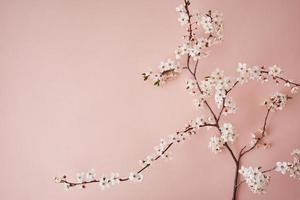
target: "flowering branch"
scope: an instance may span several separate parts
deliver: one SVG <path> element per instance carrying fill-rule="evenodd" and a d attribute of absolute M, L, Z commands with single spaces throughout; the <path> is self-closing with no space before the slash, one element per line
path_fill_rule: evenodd
<path fill-rule="evenodd" d="M 294 82 L 282 76 L 283 73 L 280 67 L 274 65 L 267 68 L 263 66 L 259 67 L 256 66 L 250 67 L 243 63 L 238 64 L 237 72 L 240 73 L 236 76 L 225 76 L 224 71 L 217 69 L 200 81 L 197 77 L 197 70 L 199 66 L 199 60 L 208 56 L 208 48 L 219 43 L 223 40 L 223 21 L 222 14 L 216 11 L 210 10 L 204 14 L 190 11 L 190 0 L 183 0 L 183 3 L 175 9 L 179 14 L 178 20 L 182 26 L 187 26 L 187 32 L 184 36 L 185 41 L 178 46 L 175 51 L 175 57 L 177 61 L 169 59 L 165 62 L 161 62 L 157 71 L 150 70 L 142 74 L 145 81 L 151 80 L 155 86 L 161 86 L 167 82 L 177 77 L 183 70 L 187 70 L 190 78 L 186 83 L 186 88 L 194 98 L 194 104 L 197 109 L 208 109 L 209 113 L 209 117 L 200 116 L 188 123 L 182 131 L 179 131 L 167 138 L 161 139 L 159 145 L 155 147 L 155 153 L 149 155 L 144 159 L 140 161 L 141 167 L 139 170 L 131 172 L 127 177 L 121 179 L 118 173 L 113 173 L 109 176 L 104 176 L 97 178 L 93 170 L 87 173 L 77 173 L 77 182 L 67 180 L 66 176 L 54 178 L 56 182 L 63 184 L 66 189 L 77 186 L 84 188 L 89 184 L 98 183 L 102 189 L 127 181 L 139 182 L 143 180 L 142 172 L 149 168 L 153 163 L 161 158 L 170 159 L 169 149 L 176 144 L 184 142 L 193 135 L 197 133 L 197 129 L 214 127 L 218 133 L 211 137 L 208 146 L 212 152 L 217 153 L 227 150 L 234 161 L 235 169 L 233 184 L 232 200 L 236 200 L 238 189 L 245 182 L 253 193 L 263 193 L 270 180 L 269 172 L 276 171 L 284 174 L 288 172 L 292 178 L 300 178 L 300 150 L 294 150 L 292 154 L 294 158 L 293 162 L 277 162 L 275 167 L 263 171 L 261 167 L 247 167 L 241 166 L 242 160 L 247 154 L 257 148 L 262 144 L 266 147 L 269 145 L 263 141 L 266 135 L 267 122 L 271 112 L 282 111 L 289 99 L 298 92 L 300 84 Z M 263 83 L 273 79 L 278 85 L 282 81 L 286 87 L 290 88 L 291 95 L 289 95 L 278 92 L 264 101 L 267 110 L 264 120 L 262 129 L 253 134 L 250 146 L 244 145 L 238 152 L 234 152 L 231 145 L 235 142 L 238 136 L 234 127 L 230 122 L 221 123 L 223 116 L 236 113 L 237 107 L 235 102 L 230 95 L 231 91 L 238 86 L 244 85 L 251 80 L 255 80 Z M 214 111 L 212 106 L 207 99 L 214 96 L 214 103 L 219 111 Z M 178 61 L 182 60 L 185 66 L 181 67 Z M 241 175 L 244 180 L 239 181 Z"/>

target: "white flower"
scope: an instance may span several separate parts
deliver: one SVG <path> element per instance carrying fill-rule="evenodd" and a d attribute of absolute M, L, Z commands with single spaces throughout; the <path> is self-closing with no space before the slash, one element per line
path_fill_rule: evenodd
<path fill-rule="evenodd" d="M 211 79 L 204 79 L 206 80 L 202 80 L 200 83 L 200 87 L 203 92 L 204 93 L 208 95 L 210 95 L 212 91 L 214 85 L 214 81 Z"/>
<path fill-rule="evenodd" d="M 196 86 L 196 81 L 194 79 L 190 79 L 186 81 L 186 89 L 189 90 L 193 90 Z"/>
<path fill-rule="evenodd" d="M 201 18 L 200 25 L 201 23 L 203 30 L 204 28 L 205 33 L 212 33 L 214 29 L 213 28 L 212 20 L 211 17 L 207 16 L 202 16 Z"/>
<path fill-rule="evenodd" d="M 171 153 L 170 152 L 169 153 L 165 153 L 162 155 L 162 159 L 163 158 L 166 160 L 172 160 L 173 158 Z"/>
<path fill-rule="evenodd" d="M 236 137 L 236 133 L 235 135 L 233 127 L 231 123 L 224 123 L 222 127 L 221 128 L 221 133 L 222 133 L 221 137 L 224 142 L 234 142 L 234 141 Z"/>
<path fill-rule="evenodd" d="M 62 179 L 63 178 L 55 177 L 54 179 L 55 183 L 61 183 Z"/>
<path fill-rule="evenodd" d="M 157 155 L 160 156 L 162 155 L 164 150 L 164 146 L 158 145 L 160 146 L 155 146 L 154 149 Z"/>
<path fill-rule="evenodd" d="M 201 37 L 197 39 L 196 44 L 199 49 L 201 49 L 205 48 L 208 42 L 208 40 L 206 38 L 202 37 Z"/>
<path fill-rule="evenodd" d="M 182 4 L 180 4 L 180 5 L 176 7 L 176 11 L 181 13 L 182 12 L 186 12 L 185 9 L 184 5 Z"/>
<path fill-rule="evenodd" d="M 260 171 L 260 168 L 254 167 L 256 168 L 250 167 L 247 168 L 242 166 L 239 171 L 239 172 L 244 178 L 248 186 L 253 193 L 263 193 L 265 190 L 265 188 L 268 184 L 270 180 L 270 176 L 268 176 L 262 173 L 262 171 Z"/>
<path fill-rule="evenodd" d="M 177 135 L 178 134 L 171 134 L 173 135 L 169 135 L 169 143 L 177 143 L 175 142 L 179 143 L 180 141 Z"/>
<path fill-rule="evenodd" d="M 232 98 L 230 97 L 228 98 L 226 98 L 225 103 L 225 107 L 223 111 L 223 113 L 225 116 L 229 114 L 235 113 L 237 109 L 236 105 Z"/>
<path fill-rule="evenodd" d="M 189 18 L 188 14 L 183 12 L 180 12 L 179 15 L 178 21 L 180 22 L 181 26 L 188 24 Z"/>
<path fill-rule="evenodd" d="M 204 118 L 205 117 L 202 116 L 198 117 L 194 120 L 192 125 L 193 127 L 198 129 L 202 127 L 200 126 L 202 126 L 206 123 Z"/>
<path fill-rule="evenodd" d="M 185 42 L 185 43 L 180 44 L 175 51 L 176 59 L 180 59 L 181 57 L 182 56 L 186 54 L 188 54 L 189 50 L 189 43 Z"/>
<path fill-rule="evenodd" d="M 167 69 L 166 63 L 164 62 L 160 62 L 160 65 L 159 63 L 158 69 L 162 72 L 166 71 Z"/>
<path fill-rule="evenodd" d="M 250 71 L 250 79 L 252 80 L 261 78 L 260 77 L 261 73 L 258 67 L 257 66 L 253 66 L 251 70 Z"/>
<path fill-rule="evenodd" d="M 226 94 L 225 90 L 217 90 L 215 93 L 215 102 L 218 108 L 220 109 L 223 103 L 223 98 L 227 97 L 226 96 Z"/>
<path fill-rule="evenodd" d="M 190 56 L 194 58 L 194 60 L 197 60 L 198 59 L 200 54 L 200 50 L 201 50 L 198 45 L 193 45 L 195 46 L 190 47 L 188 50 Z"/>
<path fill-rule="evenodd" d="M 96 179 L 96 174 L 93 168 L 91 171 L 90 169 L 90 171 L 86 173 L 86 181 L 89 181 L 87 182 L 92 181 Z"/>
<path fill-rule="evenodd" d="M 120 183 L 119 173 L 112 172 L 110 177 L 109 182 L 112 186 L 116 185 Z"/>
<path fill-rule="evenodd" d="M 177 64 L 175 64 L 175 62 L 173 60 L 169 59 L 165 62 L 161 62 L 159 66 L 158 67 L 161 72 L 164 72 L 170 70 L 175 70 L 177 68 Z"/>
<path fill-rule="evenodd" d="M 224 145 L 224 144 L 223 140 L 219 137 L 218 136 L 214 136 L 210 138 L 209 145 L 208 147 L 212 150 L 212 152 L 216 153 L 221 152 Z"/>
<path fill-rule="evenodd" d="M 297 86 L 291 88 L 291 93 L 293 94 L 297 94 L 299 90 L 299 87 L 295 87 Z"/>
<path fill-rule="evenodd" d="M 202 109 L 204 105 L 205 100 L 205 96 L 203 94 L 199 94 L 195 97 L 197 98 L 193 100 L 194 106 L 198 109 Z"/>
<path fill-rule="evenodd" d="M 183 142 L 187 140 L 188 139 L 190 139 L 190 137 L 189 133 L 185 132 L 181 132 L 178 134 L 178 138 L 181 139 L 179 140 Z"/>
<path fill-rule="evenodd" d="M 141 182 L 143 179 L 143 175 L 139 173 L 135 172 L 130 172 L 129 176 L 129 180 L 133 182 Z"/>
<path fill-rule="evenodd" d="M 281 68 L 275 65 L 274 65 L 270 67 L 269 68 L 269 72 L 268 73 L 269 75 L 274 77 L 279 76 L 282 72 Z"/>
<path fill-rule="evenodd" d="M 247 64 L 245 63 L 238 63 L 237 73 L 238 72 L 242 74 L 246 73 L 247 69 Z"/>
<path fill-rule="evenodd" d="M 217 81 L 221 81 L 223 79 L 224 75 L 224 71 L 219 69 L 220 68 L 216 68 L 212 73 L 211 76 Z"/>
<path fill-rule="evenodd" d="M 242 85 L 245 83 L 247 83 L 249 79 L 249 76 L 245 73 L 244 73 L 240 75 L 237 79 L 238 82 Z"/>
<path fill-rule="evenodd" d="M 223 85 L 224 89 L 229 90 L 234 84 L 233 78 L 231 77 L 224 77 L 223 81 Z"/>
<path fill-rule="evenodd" d="M 63 184 L 65 191 L 68 191 L 70 188 L 71 187 L 70 184 L 66 183 L 63 183 Z"/>
<path fill-rule="evenodd" d="M 85 173 L 83 172 L 79 173 L 76 174 L 77 181 L 81 183 L 85 181 Z"/>
<path fill-rule="evenodd" d="M 99 184 L 102 190 L 109 188 L 110 186 L 109 181 L 110 183 L 109 179 L 105 176 L 102 176 L 99 181 Z"/>
<path fill-rule="evenodd" d="M 277 162 L 276 165 L 276 170 L 275 168 L 276 171 L 281 173 L 284 174 L 289 170 L 289 168 L 287 162 Z"/>

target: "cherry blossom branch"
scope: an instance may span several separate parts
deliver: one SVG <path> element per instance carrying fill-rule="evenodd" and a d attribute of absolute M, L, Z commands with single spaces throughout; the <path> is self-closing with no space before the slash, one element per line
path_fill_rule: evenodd
<path fill-rule="evenodd" d="M 84 189 L 88 184 L 99 183 L 102 189 L 122 182 L 129 181 L 140 182 L 143 177 L 142 173 L 156 161 L 160 159 L 170 157 L 167 153 L 171 147 L 175 144 L 185 140 L 185 137 L 196 134 L 196 128 L 209 127 L 216 127 L 218 134 L 210 138 L 209 147 L 215 154 L 225 149 L 228 151 L 233 160 L 235 165 L 235 169 L 232 200 L 236 200 L 238 188 L 242 183 L 246 182 L 253 193 L 262 193 L 269 180 L 269 176 L 265 174 L 274 170 L 284 173 L 289 172 L 292 177 L 300 177 L 300 149 L 295 152 L 297 155 L 293 162 L 277 162 L 276 167 L 263 171 L 258 167 L 247 167 L 240 166 L 242 157 L 251 151 L 260 144 L 266 134 L 267 121 L 271 111 L 282 110 L 286 102 L 290 98 L 287 94 L 277 93 L 264 102 L 268 109 L 264 121 L 263 127 L 259 137 L 255 139 L 254 144 L 247 149 L 247 145 L 240 149 L 238 153 L 232 150 L 231 145 L 235 140 L 237 136 L 231 123 L 226 123 L 220 124 L 222 116 L 228 114 L 235 113 L 237 108 L 232 98 L 227 95 L 239 84 L 241 85 L 251 80 L 268 81 L 270 76 L 278 83 L 283 80 L 286 86 L 292 86 L 291 93 L 296 94 L 300 85 L 281 76 L 281 69 L 275 65 L 267 69 L 263 67 L 259 68 L 255 66 L 250 67 L 240 62 L 237 71 L 241 74 L 237 77 L 224 76 L 222 70 L 216 69 L 210 76 L 206 76 L 200 83 L 197 78 L 197 72 L 199 59 L 207 55 L 206 48 L 216 44 L 223 39 L 222 29 L 223 25 L 222 14 L 216 11 L 209 10 L 207 14 L 191 13 L 189 8 L 190 4 L 190 0 L 182 0 L 185 2 L 175 9 L 180 15 L 178 20 L 181 24 L 187 26 L 187 34 L 183 37 L 189 39 L 178 46 L 175 52 L 176 60 L 186 56 L 185 67 L 180 67 L 179 63 L 169 59 L 165 62 L 160 63 L 158 72 L 151 71 L 142 74 L 145 80 L 151 79 L 156 86 L 160 86 L 178 75 L 182 69 L 187 69 L 193 79 L 187 81 L 187 89 L 196 96 L 195 103 L 198 108 L 207 108 L 209 112 L 209 116 L 207 120 L 202 116 L 191 122 L 184 129 L 171 136 L 168 140 L 161 139 L 160 145 L 155 147 L 156 153 L 148 156 L 141 162 L 142 166 L 138 171 L 130 173 L 128 177 L 122 178 L 116 173 L 112 173 L 110 178 L 103 176 L 99 179 L 96 178 L 94 173 L 87 173 L 85 178 L 81 173 L 77 178 L 78 182 L 70 182 L 65 175 L 61 178 L 55 178 L 56 182 L 61 183 L 68 189 L 71 187 L 80 186 Z M 214 111 L 212 106 L 208 102 L 208 97 L 214 95 L 216 105 L 219 111 Z M 200 25 L 203 29 L 206 35 L 197 38 L 195 32 L 199 28 L 195 25 Z M 238 183 L 240 173 L 246 181 L 242 181 Z M 194 60 L 194 66 L 191 65 Z"/>
<path fill-rule="evenodd" d="M 56 182 L 65 184 L 68 188 L 66 189 L 77 186 L 82 186 L 82 188 L 84 188 L 89 184 L 98 183 L 102 181 L 98 179 L 95 179 L 88 181 L 74 182 L 68 181 L 66 176 L 62 176 L 64 177 L 60 179 L 58 178 L 56 178 Z M 153 161 L 157 161 L 158 160 L 163 156 L 164 156 L 169 149 L 174 145 L 174 142 L 171 142 L 171 143 L 167 145 L 165 149 L 158 155 L 153 159 Z M 176 133 L 178 135 L 182 133 L 189 133 L 187 134 L 192 135 L 197 132 L 195 132 L 195 127 L 188 126 L 184 131 L 180 131 Z M 141 173 L 152 165 L 152 164 L 147 163 L 149 164 L 147 164 L 135 173 L 139 174 Z M 202 125 L 198 125 L 197 129 L 198 128 L 207 127 L 211 126 L 215 126 L 215 124 L 205 123 Z M 130 180 L 130 177 L 125 177 L 127 178 L 117 178 L 117 181 L 122 182 L 124 182 Z"/>
<path fill-rule="evenodd" d="M 262 175 L 263 174 L 270 172 L 275 171 L 277 167 L 275 166 L 267 170 L 262 171 Z M 242 180 L 244 181 L 240 181 L 240 183 L 238 183 L 235 187 L 237 188 L 242 185 L 242 184 L 246 182 L 246 180 Z"/>
<path fill-rule="evenodd" d="M 272 77 L 274 78 L 274 80 L 278 81 L 278 79 L 285 82 L 285 83 L 290 84 L 294 86 L 298 86 L 299 88 L 300 84 L 296 83 L 281 76 L 277 75 Z M 269 71 L 263 70 L 261 70 L 261 73 L 264 74 L 269 74 Z"/>
<path fill-rule="evenodd" d="M 189 8 L 190 2 L 188 0 L 184 0 L 184 5 L 186 12 L 188 16 L 188 26 L 189 38 L 188 38 L 190 42 L 193 41 L 193 33 L 191 20 L 192 16 L 191 16 Z M 191 55 L 189 54 L 188 53 L 187 58 L 186 67 L 190 73 L 193 77 L 193 78 L 196 82 L 197 87 L 200 93 L 203 93 L 199 84 L 199 82 L 197 78 L 196 71 L 197 71 L 198 63 L 199 60 L 197 60 L 195 66 L 194 71 L 193 73 L 190 67 L 190 63 Z M 207 106 L 214 118 L 216 123 L 218 121 L 216 116 L 214 112 L 211 107 L 205 99 L 204 104 Z M 212 36 L 210 35 L 207 37 L 209 38 Z"/>

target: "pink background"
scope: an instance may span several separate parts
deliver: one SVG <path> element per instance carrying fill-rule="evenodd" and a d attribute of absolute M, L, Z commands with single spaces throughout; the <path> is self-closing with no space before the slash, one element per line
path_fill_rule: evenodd
<path fill-rule="evenodd" d="M 156 67 L 160 61 L 173 56 L 174 49 L 181 40 L 183 30 L 178 23 L 175 8 L 182 1 L 178 0 L 127 0 L 120 1 L 88 0 L 0 0 L 0 157 L 0 200 L 17 200 L 21 199 L 36 200 L 97 199 L 114 200 L 119 199 L 144 200 L 221 199 L 227 200 L 231 198 L 234 165 L 228 153 L 214 155 L 207 147 L 209 138 L 215 131 L 202 130 L 190 141 L 171 150 L 175 158 L 171 162 L 159 161 L 144 173 L 145 178 L 142 184 L 126 183 L 103 192 L 97 184 L 91 186 L 85 191 L 75 189 L 66 193 L 61 186 L 53 182 L 53 177 L 65 174 L 73 178 L 77 172 L 89 170 L 93 167 L 100 174 L 116 171 L 125 176 L 132 170 L 138 169 L 137 161 L 152 152 L 159 139 L 182 128 L 184 124 L 198 114 L 192 106 L 192 99 L 184 89 L 184 82 L 189 74 L 184 73 L 175 81 L 162 88 L 154 88 L 148 83 L 143 82 L 140 74 L 148 67 Z M 217 66 L 231 73 L 235 71 L 238 62 L 246 62 L 251 65 L 262 64 L 268 65 L 277 64 L 284 68 L 286 76 L 300 83 L 299 58 L 300 54 L 299 1 L 295 0 L 249 1 L 193 0 L 193 7 L 201 10 L 216 9 L 224 13 L 225 19 L 225 42 L 213 48 L 211 56 L 200 61 L 199 77 L 203 77 Z M 300 146 L 299 126 L 300 97 L 291 101 L 284 111 L 272 114 L 268 140 L 273 143 L 273 148 L 265 151 L 257 150 L 243 160 L 243 165 L 262 166 L 269 169 L 277 160 L 289 160 L 291 150 Z M 265 109 L 258 104 L 275 91 L 269 83 L 262 87 L 257 83 L 250 84 L 232 93 L 239 105 L 239 114 L 228 118 L 237 128 L 240 135 L 235 150 L 250 139 L 250 133 L 262 125 Z M 267 194 L 259 196 L 252 194 L 244 184 L 240 191 L 240 199 L 295 200 L 300 196 L 300 182 L 276 173 L 272 178 Z"/>

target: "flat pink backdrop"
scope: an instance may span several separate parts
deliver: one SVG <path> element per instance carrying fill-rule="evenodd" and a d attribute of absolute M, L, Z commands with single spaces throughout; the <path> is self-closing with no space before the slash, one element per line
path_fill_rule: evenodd
<path fill-rule="evenodd" d="M 73 178 L 77 172 L 87 171 L 93 168 L 100 174 L 116 171 L 125 177 L 130 171 L 138 169 L 137 161 L 152 152 L 159 139 L 182 128 L 187 121 L 196 117 L 198 113 L 192 107 L 192 97 L 188 95 L 184 88 L 184 82 L 189 76 L 185 72 L 175 81 L 162 88 L 156 88 L 143 81 L 140 74 L 148 67 L 156 67 L 161 60 L 173 57 L 173 51 L 179 42 L 184 31 L 177 22 L 176 6 L 183 1 L 177 0 L 126 0 L 121 1 L 97 0 L 0 0 L 0 159 L 0 200 L 7 200 L 77 200 L 82 199 L 97 200 L 102 199 L 109 200 L 126 199 L 135 200 L 230 199 L 232 190 L 234 165 L 228 153 L 214 154 L 207 148 L 209 137 L 216 132 L 203 130 L 190 141 L 171 150 L 175 158 L 171 162 L 159 161 L 144 173 L 144 180 L 142 184 L 126 183 L 103 192 L 97 184 L 88 187 L 86 191 L 75 189 L 65 193 L 62 186 L 53 182 L 53 177 L 65 174 Z M 203 77 L 217 67 L 224 69 L 229 74 L 233 74 L 238 62 L 246 62 L 252 65 L 267 65 L 278 64 L 284 68 L 286 76 L 300 83 L 299 67 L 300 47 L 299 7 L 300 2 L 296 0 L 271 0 L 267 1 L 255 0 L 250 1 L 244 0 L 193 0 L 193 7 L 203 12 L 209 9 L 216 9 L 224 13 L 225 27 L 225 41 L 212 49 L 211 56 L 200 61 L 199 77 Z M 270 150 L 257 150 L 242 161 L 244 165 L 271 167 L 279 160 L 289 160 L 291 150 L 300 146 L 299 128 L 300 96 L 290 102 L 284 111 L 271 115 L 268 140 L 274 144 Z M 275 91 L 271 84 L 261 85 L 254 82 L 232 93 L 239 105 L 238 114 L 227 119 L 237 127 L 240 137 L 234 148 L 236 152 L 242 144 L 249 142 L 251 132 L 262 126 L 265 109 L 259 105 L 263 99 Z M 275 173 L 265 195 L 253 195 L 244 184 L 240 191 L 240 199 L 247 200 L 257 199 L 272 200 L 295 200 L 300 198 L 300 182 Z"/>

